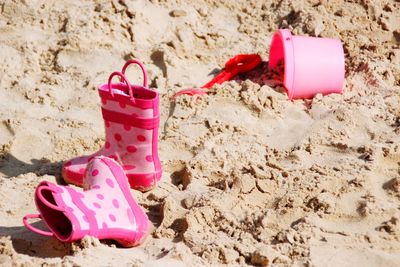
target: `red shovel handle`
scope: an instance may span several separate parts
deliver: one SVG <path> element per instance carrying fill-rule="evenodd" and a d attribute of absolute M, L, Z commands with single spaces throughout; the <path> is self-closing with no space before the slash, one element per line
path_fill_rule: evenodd
<path fill-rule="evenodd" d="M 241 73 L 247 72 L 253 69 L 259 65 L 262 61 L 260 56 L 256 54 L 240 54 L 235 56 L 228 60 L 225 64 L 224 70 L 222 71 L 210 81 L 201 87 L 207 89 L 211 88 L 215 84 L 220 84 L 226 81 L 230 80 L 238 74 Z M 193 96 L 198 94 L 203 95 L 207 92 L 201 90 L 187 89 L 188 90 L 183 90 L 177 93 L 173 98 L 175 98 L 180 95 L 184 95 L 184 94 Z"/>
<path fill-rule="evenodd" d="M 261 57 L 256 54 L 240 54 L 233 57 L 226 62 L 224 70 L 213 79 L 209 82 L 200 88 L 207 88 L 207 89 L 211 88 L 214 84 L 218 83 L 219 84 L 232 79 L 235 76 L 240 73 L 248 72 L 258 66 L 261 62 Z"/>

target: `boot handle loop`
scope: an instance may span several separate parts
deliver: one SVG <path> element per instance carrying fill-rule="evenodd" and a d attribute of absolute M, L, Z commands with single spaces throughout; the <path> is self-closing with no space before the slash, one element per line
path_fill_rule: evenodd
<path fill-rule="evenodd" d="M 48 231 L 41 230 L 36 228 L 30 224 L 28 222 L 29 219 L 38 219 L 36 218 L 42 219 L 41 215 L 39 214 L 28 214 L 23 217 L 23 223 L 25 227 L 29 230 L 33 232 L 41 235 L 51 237 L 55 235 L 52 232 Z"/>
<path fill-rule="evenodd" d="M 49 191 L 53 193 L 57 193 L 56 191 L 51 188 L 47 186 L 42 186 L 44 185 L 37 187 L 37 193 L 36 191 L 37 196 L 42 203 L 48 207 L 55 210 L 62 212 L 66 211 L 65 210 L 64 208 L 58 206 L 51 203 L 43 196 L 42 191 L 45 190 Z"/>
<path fill-rule="evenodd" d="M 143 64 L 139 61 L 135 59 L 131 59 L 133 60 L 128 60 L 125 64 L 122 69 L 122 74 L 126 75 L 125 74 L 125 72 L 129 65 L 134 64 L 138 65 L 141 68 L 143 76 L 143 87 L 148 88 L 148 79 L 147 72 Z"/>
<path fill-rule="evenodd" d="M 123 73 L 116 71 L 111 74 L 108 80 L 108 88 L 110 93 L 112 97 L 114 97 L 114 93 L 112 89 L 112 83 L 111 83 L 114 76 L 119 76 L 121 79 L 126 85 L 128 89 L 130 97 L 130 99 L 134 104 L 135 102 L 135 98 L 134 98 L 132 89 L 130 84 L 126 77 Z"/>

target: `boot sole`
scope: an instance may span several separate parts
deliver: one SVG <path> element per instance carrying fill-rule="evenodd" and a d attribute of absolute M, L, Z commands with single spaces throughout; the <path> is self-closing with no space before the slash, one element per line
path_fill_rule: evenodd
<path fill-rule="evenodd" d="M 127 174 L 129 184 L 132 189 L 144 192 L 150 191 L 156 187 L 162 176 L 162 170 L 154 173 L 144 174 L 140 173 L 136 174 Z M 82 175 L 66 171 L 63 167 L 62 172 L 62 176 L 64 180 L 67 184 L 72 184 L 81 187 L 83 186 L 83 177 Z"/>

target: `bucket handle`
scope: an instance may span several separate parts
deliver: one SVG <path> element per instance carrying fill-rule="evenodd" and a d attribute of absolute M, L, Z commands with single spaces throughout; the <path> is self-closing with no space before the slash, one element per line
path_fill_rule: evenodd
<path fill-rule="evenodd" d="M 143 87 L 147 88 L 148 86 L 148 79 L 147 72 L 143 64 L 139 61 L 135 59 L 131 59 L 133 60 L 128 60 L 124 65 L 122 69 L 122 74 L 126 75 L 125 74 L 126 70 L 127 69 L 129 65 L 134 64 L 138 65 L 141 68 L 143 76 Z"/>
<path fill-rule="evenodd" d="M 28 220 L 31 219 L 41 219 L 42 221 L 42 218 L 40 214 L 28 214 L 23 217 L 23 223 L 25 227 L 29 230 L 33 232 L 41 235 L 50 237 L 54 236 L 54 233 L 47 231 L 41 230 L 35 227 L 28 223 Z"/>

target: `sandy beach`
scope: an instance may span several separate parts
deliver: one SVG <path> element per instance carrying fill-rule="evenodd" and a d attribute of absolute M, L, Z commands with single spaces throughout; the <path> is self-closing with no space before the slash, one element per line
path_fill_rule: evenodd
<path fill-rule="evenodd" d="M 178 0 L 46 1 L 7 0 L 0 4 L 0 240 L 0 266 L 221 266 L 400 266 L 400 1 L 327 1 L 323 0 L 275 1 L 182 1 Z M 164 171 L 161 183 L 154 190 L 144 193 L 132 190 L 133 195 L 145 210 L 152 224 L 151 233 L 142 245 L 127 249 L 110 242 L 87 237 L 80 242 L 70 244 L 32 233 L 22 225 L 22 216 L 36 211 L 33 191 L 39 182 L 45 180 L 64 184 L 61 174 L 62 163 L 73 157 L 92 153 L 103 146 L 104 130 L 97 87 L 106 82 L 110 73 L 121 68 L 125 61 L 134 58 L 140 59 L 148 69 L 150 85 L 161 93 L 161 121 L 159 135 L 159 151 Z M 284 91 L 271 85 L 267 72 L 269 45 L 274 32 L 280 28 L 288 28 L 295 35 L 338 38 L 343 42 L 346 60 L 346 79 L 343 94 L 318 95 L 312 100 L 289 100 Z M 219 72 L 230 57 L 246 53 L 259 54 L 264 61 L 258 68 L 221 85 L 216 85 L 203 97 L 180 96 L 174 103 L 170 98 L 180 90 L 203 85 Z M 129 76 L 134 83 L 141 83 L 139 72 L 130 71 Z M 36 227 L 43 227 L 43 223 L 35 222 Z"/>

